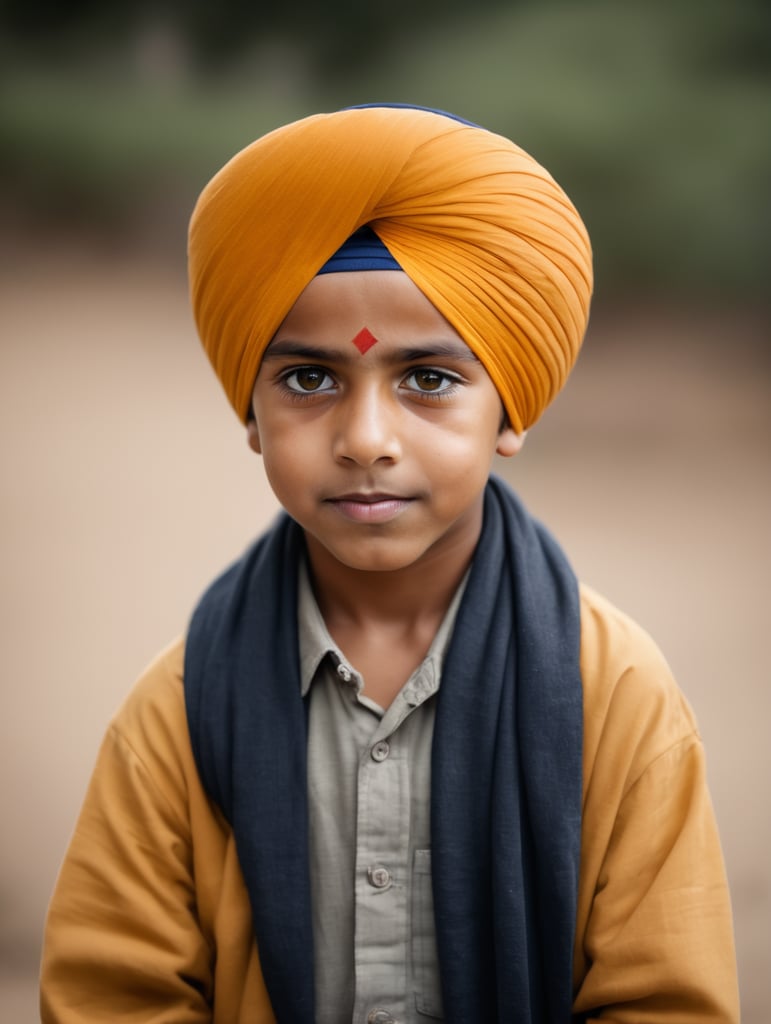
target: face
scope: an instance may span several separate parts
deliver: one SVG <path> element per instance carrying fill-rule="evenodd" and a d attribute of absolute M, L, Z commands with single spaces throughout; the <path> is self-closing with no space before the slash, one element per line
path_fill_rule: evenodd
<path fill-rule="evenodd" d="M 267 476 L 282 506 L 305 530 L 311 558 L 366 571 L 391 571 L 429 565 L 437 558 L 470 558 L 481 528 L 483 491 L 494 454 L 514 455 L 522 441 L 509 427 L 501 430 L 502 402 L 482 365 L 451 326 L 402 271 L 370 271 L 323 275 L 314 279 L 298 299 L 264 355 L 253 393 L 254 421 L 248 427 L 249 444 L 263 456 Z"/>

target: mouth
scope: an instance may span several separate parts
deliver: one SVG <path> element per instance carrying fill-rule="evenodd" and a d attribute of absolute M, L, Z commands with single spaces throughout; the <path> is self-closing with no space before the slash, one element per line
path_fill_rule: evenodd
<path fill-rule="evenodd" d="M 415 500 L 405 496 L 382 493 L 349 493 L 326 499 L 326 503 L 333 507 L 342 517 L 352 522 L 377 524 L 389 522 L 397 517 Z"/>

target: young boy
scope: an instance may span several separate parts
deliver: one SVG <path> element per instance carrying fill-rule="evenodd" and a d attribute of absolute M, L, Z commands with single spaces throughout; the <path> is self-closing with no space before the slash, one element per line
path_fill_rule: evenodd
<path fill-rule="evenodd" d="M 205 594 L 185 635 L 148 669 L 110 726 L 50 908 L 42 972 L 43 1022 L 306 1022 L 374 1024 L 607 1021 L 643 1024 L 739 1022 L 729 896 L 695 723 L 656 646 L 636 625 L 575 579 L 561 550 L 490 470 L 493 455 L 512 456 L 570 371 L 585 332 L 591 289 L 591 249 L 578 213 L 547 172 L 509 141 L 438 111 L 383 105 L 312 117 L 277 130 L 237 154 L 206 187 L 192 216 L 189 251 L 191 291 L 200 338 L 287 514 Z"/>

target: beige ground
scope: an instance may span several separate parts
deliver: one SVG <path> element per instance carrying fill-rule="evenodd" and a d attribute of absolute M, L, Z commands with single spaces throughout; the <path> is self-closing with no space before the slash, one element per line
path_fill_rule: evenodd
<path fill-rule="evenodd" d="M 36 1020 L 35 975 L 45 906 L 107 719 L 144 663 L 184 626 L 191 604 L 208 579 L 267 521 L 275 505 L 193 337 L 181 272 L 62 243 L 19 255 L 0 269 L 0 428 L 2 432 L 2 610 L 0 747 L 4 823 L 0 851 L 0 1020 L 28 1024 Z M 708 749 L 711 781 L 733 891 L 745 1024 L 767 1024 L 771 1011 L 771 879 L 769 613 L 771 482 L 769 475 L 769 366 L 760 354 L 764 326 L 759 318 L 640 309 L 610 315 L 599 300 L 587 347 L 570 386 L 511 467 L 511 477 L 535 512 L 554 527 L 582 576 L 640 619 L 660 641 L 699 717 Z"/>

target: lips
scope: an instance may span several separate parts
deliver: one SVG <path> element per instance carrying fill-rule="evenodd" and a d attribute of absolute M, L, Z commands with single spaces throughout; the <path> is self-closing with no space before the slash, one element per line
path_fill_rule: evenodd
<path fill-rule="evenodd" d="M 350 493 L 326 499 L 326 503 L 330 505 L 342 516 L 349 521 L 360 523 L 380 524 L 388 522 L 396 518 L 411 504 L 414 499 L 398 495 L 383 493 Z"/>

